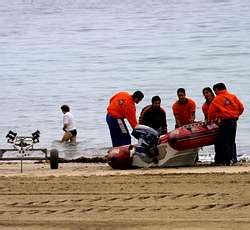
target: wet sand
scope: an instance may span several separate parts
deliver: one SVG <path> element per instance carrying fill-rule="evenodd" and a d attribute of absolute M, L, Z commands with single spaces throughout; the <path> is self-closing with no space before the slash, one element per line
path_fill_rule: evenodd
<path fill-rule="evenodd" d="M 20 174 L 20 164 L 10 164 L 2 163 L 0 167 L 0 229 L 249 229 L 250 223 L 250 164 L 245 164 L 238 166 L 224 167 L 200 166 L 184 168 L 126 170 L 114 170 L 105 164 L 84 164 L 76 163 L 60 164 L 59 170 L 50 170 L 48 164 L 24 164 L 24 172 Z"/>

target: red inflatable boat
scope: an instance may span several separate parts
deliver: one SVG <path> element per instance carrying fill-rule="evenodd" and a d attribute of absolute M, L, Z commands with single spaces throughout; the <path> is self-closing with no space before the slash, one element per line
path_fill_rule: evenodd
<path fill-rule="evenodd" d="M 159 137 L 156 131 L 146 126 L 138 125 L 135 129 L 136 134 L 134 135 L 138 140 L 138 144 L 134 146 L 130 145 L 115 147 L 109 150 L 107 158 L 110 166 L 116 169 L 127 169 L 133 167 L 151 167 L 190 166 L 194 165 L 198 154 L 198 152 L 201 147 L 214 144 L 218 133 L 218 126 L 214 124 L 207 125 L 202 122 L 195 123 L 183 126 L 172 131 L 165 135 Z"/>
<path fill-rule="evenodd" d="M 200 122 L 201 123 L 196 123 L 188 125 L 183 126 L 168 133 L 168 141 L 171 147 L 177 150 L 183 150 L 201 147 L 211 145 L 215 143 L 216 137 L 218 133 L 218 127 L 216 124 L 206 125 L 204 123 Z"/>

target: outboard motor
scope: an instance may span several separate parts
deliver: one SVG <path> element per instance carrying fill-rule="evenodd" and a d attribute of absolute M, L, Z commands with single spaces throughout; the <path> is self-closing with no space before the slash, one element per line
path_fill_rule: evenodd
<path fill-rule="evenodd" d="M 133 131 L 132 134 L 137 140 L 138 138 L 138 142 L 135 148 L 135 153 L 133 154 L 140 156 L 145 162 L 149 162 L 153 160 L 151 159 L 155 157 L 158 155 L 157 149 L 157 145 L 159 142 L 159 133 L 154 129 L 150 127 L 143 125 L 137 125 Z"/>

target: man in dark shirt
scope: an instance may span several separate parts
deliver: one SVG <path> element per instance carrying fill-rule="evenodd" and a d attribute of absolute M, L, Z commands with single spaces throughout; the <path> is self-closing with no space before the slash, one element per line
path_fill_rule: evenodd
<path fill-rule="evenodd" d="M 161 99 L 159 96 L 155 96 L 153 97 L 152 98 L 152 104 L 147 106 L 142 109 L 139 119 L 139 124 L 145 125 L 155 129 L 156 130 L 160 133 L 160 135 L 168 133 L 167 132 L 167 127 L 166 114 L 164 110 L 160 105 L 161 105 Z"/>

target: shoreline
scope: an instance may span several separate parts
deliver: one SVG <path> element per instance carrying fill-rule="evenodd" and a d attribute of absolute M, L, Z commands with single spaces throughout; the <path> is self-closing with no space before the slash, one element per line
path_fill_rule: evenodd
<path fill-rule="evenodd" d="M 20 163 L 0 163 L 0 228 L 4 230 L 15 229 L 25 229 L 29 230 L 52 229 L 122 229 L 150 230 L 167 229 L 249 229 L 250 223 L 250 167 L 249 163 L 236 166 L 202 166 L 175 168 L 157 168 L 122 170 L 115 170 L 103 163 L 96 164 L 90 163 L 61 163 L 58 170 L 51 170 L 48 163 L 33 164 L 28 162 L 23 164 L 23 173 L 20 173 Z"/>
<path fill-rule="evenodd" d="M 113 169 L 106 163 L 81 163 L 77 162 L 69 163 L 59 163 L 58 169 L 51 170 L 48 163 L 44 162 L 23 162 L 23 173 L 21 173 L 21 166 L 20 162 L 0 162 L 0 177 L 22 176 L 35 177 L 47 177 L 52 176 L 56 177 L 63 176 L 82 176 L 86 177 L 91 176 L 96 176 L 135 175 L 157 175 L 186 174 L 210 174 L 215 173 L 219 174 L 250 173 L 250 162 L 242 163 L 237 163 L 237 165 L 229 166 L 214 166 L 210 164 L 201 164 L 190 167 L 186 167 L 152 168 L 141 168 L 135 169 L 119 170 Z"/>

